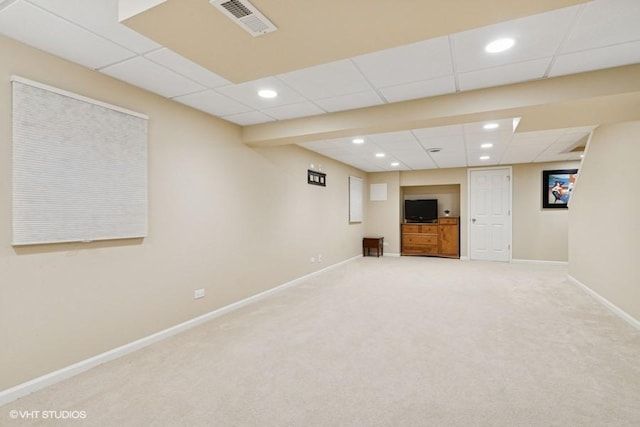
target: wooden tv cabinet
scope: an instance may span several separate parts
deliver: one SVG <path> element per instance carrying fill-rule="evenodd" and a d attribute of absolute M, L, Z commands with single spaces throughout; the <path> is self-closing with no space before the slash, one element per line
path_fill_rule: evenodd
<path fill-rule="evenodd" d="M 401 224 L 401 255 L 408 255 L 435 256 L 441 257 L 460 258 L 459 243 L 459 217 L 439 217 L 437 223 L 407 223 Z"/>

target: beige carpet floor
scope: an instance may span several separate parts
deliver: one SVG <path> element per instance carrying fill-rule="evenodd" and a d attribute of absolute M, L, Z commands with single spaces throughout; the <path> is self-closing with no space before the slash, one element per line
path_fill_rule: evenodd
<path fill-rule="evenodd" d="M 339 266 L 284 291 L 181 334 L 33 394 L 0 408 L 0 425 L 165 426 L 537 426 L 640 426 L 640 331 L 619 319 L 566 279 L 565 266 L 474 262 L 420 257 L 366 257 Z M 73 410 L 86 412 L 84 420 L 10 420 L 9 410 Z"/>

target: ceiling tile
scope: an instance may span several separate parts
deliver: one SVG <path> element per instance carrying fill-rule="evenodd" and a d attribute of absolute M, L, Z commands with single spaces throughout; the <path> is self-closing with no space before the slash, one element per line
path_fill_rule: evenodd
<path fill-rule="evenodd" d="M 357 66 L 372 84 L 377 87 L 386 87 L 432 79 L 453 74 L 453 70 L 448 37 L 440 37 L 432 39 L 356 57 L 353 59 Z"/>
<path fill-rule="evenodd" d="M 467 166 L 467 159 L 465 151 L 442 151 L 438 153 L 431 153 L 430 156 L 439 168 L 456 167 L 462 167 Z"/>
<path fill-rule="evenodd" d="M 385 157 L 378 158 L 376 157 L 371 160 L 371 162 L 379 167 L 386 169 L 391 169 L 391 163 L 395 162 L 399 162 L 399 161 L 395 156 L 388 154 L 390 153 L 385 153 Z"/>
<path fill-rule="evenodd" d="M 350 60 L 343 60 L 316 66 L 279 75 L 278 77 L 288 85 L 302 95 L 312 100 L 324 98 L 331 98 L 370 90 L 371 86 Z"/>
<path fill-rule="evenodd" d="M 381 148 L 394 153 L 399 150 L 403 150 L 406 151 L 411 150 L 417 152 L 425 152 L 424 148 L 420 144 L 420 143 L 416 141 L 404 140 L 406 141 L 387 142 L 383 142 L 377 143 Z"/>
<path fill-rule="evenodd" d="M 465 141 L 463 135 L 459 135 L 455 136 L 445 136 L 425 138 L 423 136 L 419 136 L 420 144 L 427 150 L 434 148 L 439 148 L 444 151 L 449 150 L 465 150 Z"/>
<path fill-rule="evenodd" d="M 285 120 L 294 118 L 311 116 L 325 113 L 326 112 L 311 102 L 301 102 L 303 103 L 290 104 L 282 106 L 264 109 L 261 111 L 278 120 Z"/>
<path fill-rule="evenodd" d="M 409 130 L 405 131 L 399 131 L 368 135 L 368 140 L 376 144 L 382 148 L 399 149 L 420 147 L 420 146 L 415 137 Z"/>
<path fill-rule="evenodd" d="M 467 157 L 468 161 L 474 160 L 480 162 L 488 162 L 485 160 L 481 160 L 481 157 L 489 156 L 489 160 L 493 163 L 497 163 L 501 159 L 503 155 L 506 150 L 504 148 L 500 149 L 493 149 L 482 150 L 467 150 Z"/>
<path fill-rule="evenodd" d="M 384 103 L 384 102 L 373 90 L 349 95 L 317 100 L 314 102 L 322 108 L 329 112 L 334 112 L 367 107 L 369 106 L 380 105 Z"/>
<path fill-rule="evenodd" d="M 377 172 L 384 170 L 373 164 L 359 156 L 349 155 L 342 155 L 337 158 L 337 160 L 357 168 L 365 172 Z"/>
<path fill-rule="evenodd" d="M 463 73 L 474 70 L 481 70 L 494 67 L 553 56 L 556 52 L 579 10 L 580 6 L 574 6 L 536 15 L 526 17 L 455 34 L 452 37 L 453 41 L 455 62 L 457 71 Z M 489 42 L 502 37 L 508 37 L 516 39 L 516 45 L 510 50 L 496 54 L 488 54 L 484 49 Z"/>
<path fill-rule="evenodd" d="M 350 148 L 357 147 L 357 145 L 355 145 L 347 138 L 339 138 L 335 139 L 325 140 L 323 143 L 327 146 L 334 148 L 343 148 L 348 147 Z"/>
<path fill-rule="evenodd" d="M 462 137 L 464 133 L 463 126 L 461 125 L 452 125 L 448 126 L 442 126 L 427 128 L 416 129 L 412 130 L 414 134 L 420 142 L 424 142 L 430 139 L 441 137 Z"/>
<path fill-rule="evenodd" d="M 400 161 L 413 169 L 418 167 L 431 169 L 437 167 L 431 157 L 425 152 L 416 153 L 415 151 L 411 150 L 406 151 L 402 150 L 394 151 L 394 157 Z"/>
<path fill-rule="evenodd" d="M 531 140 L 536 140 L 553 138 L 554 140 L 563 134 L 566 131 L 563 129 L 550 129 L 541 131 L 521 132 L 517 132 L 514 134 L 513 141 L 516 142 L 521 141 L 525 142 Z"/>
<path fill-rule="evenodd" d="M 636 41 L 612 46 L 561 55 L 557 57 L 548 76 L 552 77 L 589 71 L 631 64 L 640 63 L 640 41 Z"/>
<path fill-rule="evenodd" d="M 64 18 L 124 47 L 141 54 L 162 47 L 158 44 L 118 22 L 118 0 L 29 0 L 29 2 L 37 5 L 59 16 Z"/>
<path fill-rule="evenodd" d="M 40 8 L 24 2 L 16 2 L 4 9 L 0 15 L 0 33 L 29 45 L 92 69 L 96 69 L 109 64 L 129 58 L 135 55 L 133 52 L 79 27 Z"/>
<path fill-rule="evenodd" d="M 514 63 L 486 69 L 461 73 L 458 77 L 460 88 L 462 91 L 498 86 L 542 78 L 551 62 L 552 57 L 548 57 L 529 61 Z"/>
<path fill-rule="evenodd" d="M 538 155 L 543 151 L 543 148 L 534 149 L 530 148 L 526 149 L 507 149 L 503 154 L 500 160 L 500 164 L 509 164 L 528 163 L 533 162 Z"/>
<path fill-rule="evenodd" d="M 322 148 L 311 151 L 313 151 L 331 158 L 335 158 L 340 156 L 343 155 L 348 155 L 352 154 L 351 151 L 345 148 L 325 147 Z"/>
<path fill-rule="evenodd" d="M 251 108 L 236 101 L 226 97 L 212 90 L 203 91 L 173 98 L 174 100 L 202 111 L 218 116 L 224 116 L 252 111 Z"/>
<path fill-rule="evenodd" d="M 137 57 L 132 59 L 110 66 L 104 68 L 100 71 L 106 74 L 163 96 L 171 98 L 203 90 L 204 87 L 178 74 L 142 57 Z"/>
<path fill-rule="evenodd" d="M 388 154 L 404 162 L 409 162 L 415 159 L 427 159 L 431 160 L 431 158 L 424 149 L 420 148 L 403 149 L 385 150 Z"/>
<path fill-rule="evenodd" d="M 480 147 L 480 145 L 485 143 L 489 143 L 493 144 L 494 148 L 501 146 L 506 146 L 512 140 L 513 134 L 506 132 L 497 132 L 489 133 L 489 132 L 484 134 L 480 133 L 470 133 L 465 135 L 465 144 L 468 149 L 472 149 L 475 147 Z"/>
<path fill-rule="evenodd" d="M 302 102 L 304 98 L 280 80 L 274 77 L 261 79 L 247 82 L 235 85 L 226 86 L 215 89 L 224 95 L 258 110 Z M 264 89 L 272 89 L 278 91 L 278 97 L 269 99 L 262 98 L 258 95 L 258 91 Z"/>
<path fill-rule="evenodd" d="M 367 142 L 363 144 L 351 144 L 351 151 L 356 154 L 370 158 L 374 158 L 375 154 L 381 152 L 386 152 L 383 148 L 374 143 L 370 142 Z"/>
<path fill-rule="evenodd" d="M 636 0 L 601 0 L 587 3 L 578 18 L 571 32 L 563 44 L 561 53 L 575 52 L 598 47 L 603 47 L 621 43 L 640 40 L 640 26 L 638 22 L 640 15 L 640 2 Z"/>
<path fill-rule="evenodd" d="M 541 153 L 533 162 L 542 162 L 561 161 L 565 161 L 580 160 L 581 153 Z"/>
<path fill-rule="evenodd" d="M 555 141 L 554 145 L 562 145 L 566 148 L 572 148 L 577 145 L 586 140 L 588 133 L 565 133 Z"/>
<path fill-rule="evenodd" d="M 398 102 L 408 100 L 447 94 L 456 92 L 455 79 L 453 75 L 439 78 L 392 86 L 378 89 L 388 102 Z"/>
<path fill-rule="evenodd" d="M 471 167 L 487 167 L 499 164 L 499 159 L 495 159 L 493 158 L 486 160 L 482 160 L 475 158 L 473 158 L 468 160 L 468 166 Z"/>
<path fill-rule="evenodd" d="M 415 159 L 410 159 L 404 162 L 403 163 L 413 170 L 419 170 L 436 169 L 439 167 L 429 158 L 417 158 Z"/>
<path fill-rule="evenodd" d="M 260 112 L 256 111 L 251 111 L 253 112 L 249 112 L 225 116 L 222 118 L 242 126 L 252 125 L 274 121 L 276 120 Z"/>
<path fill-rule="evenodd" d="M 144 56 L 152 61 L 178 73 L 208 88 L 215 88 L 231 84 L 231 82 L 216 74 L 185 58 L 166 48 L 163 48 L 147 54 Z"/>
<path fill-rule="evenodd" d="M 312 141 L 300 143 L 296 144 L 298 145 L 309 150 L 314 151 L 321 148 L 326 146 L 330 146 L 330 142 L 325 140 L 322 140 L 318 141 Z"/>

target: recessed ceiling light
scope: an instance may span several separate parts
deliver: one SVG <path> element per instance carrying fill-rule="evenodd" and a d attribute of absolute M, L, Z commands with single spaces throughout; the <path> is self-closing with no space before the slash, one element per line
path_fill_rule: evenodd
<path fill-rule="evenodd" d="M 509 49 L 515 45 L 515 40 L 511 38 L 501 38 L 491 42 L 485 46 L 485 51 L 489 53 L 497 53 L 505 51 Z"/>
<path fill-rule="evenodd" d="M 483 143 L 482 145 L 481 143 L 481 148 L 489 148 L 493 147 L 493 144 L 491 143 Z"/>
<path fill-rule="evenodd" d="M 500 126 L 499 125 L 498 123 L 488 123 L 483 126 L 483 129 L 487 130 L 491 130 L 496 129 Z"/>
<path fill-rule="evenodd" d="M 396 167 L 400 165 L 400 163 L 398 162 L 394 162 L 390 164 L 392 165 L 390 166 Z"/>
<path fill-rule="evenodd" d="M 258 90 L 258 95 L 263 98 L 268 98 L 266 99 L 274 98 L 278 96 L 278 94 L 275 90 L 271 89 L 263 89 L 259 91 Z"/>
<path fill-rule="evenodd" d="M 481 156 L 480 159 L 481 160 L 489 160 L 490 158 L 490 156 L 486 155 L 485 156 Z"/>
<path fill-rule="evenodd" d="M 355 138 L 351 141 L 355 144 L 360 144 L 364 143 L 364 139 L 362 138 Z"/>
<path fill-rule="evenodd" d="M 385 153 L 377 153 L 374 155 L 378 158 L 382 158 L 385 157 Z"/>

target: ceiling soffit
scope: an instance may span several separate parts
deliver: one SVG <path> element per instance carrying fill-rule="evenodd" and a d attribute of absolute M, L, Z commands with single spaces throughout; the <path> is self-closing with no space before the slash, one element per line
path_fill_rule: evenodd
<path fill-rule="evenodd" d="M 366 134 L 464 123 L 512 117 L 523 117 L 517 132 L 526 132 L 556 128 L 565 128 L 640 119 L 640 64 L 511 85 L 378 106 L 361 109 L 243 127 L 243 142 L 254 146 L 279 145 Z"/>

